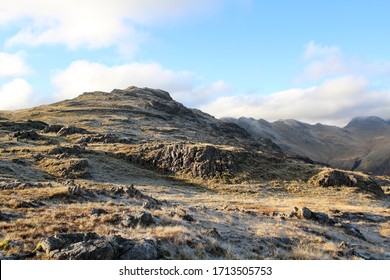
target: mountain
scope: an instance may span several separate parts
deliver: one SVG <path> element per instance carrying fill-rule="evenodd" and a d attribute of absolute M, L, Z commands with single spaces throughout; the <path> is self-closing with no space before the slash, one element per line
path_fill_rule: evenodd
<path fill-rule="evenodd" d="M 114 133 L 119 136 L 133 138 L 141 142 L 145 142 L 153 140 L 165 140 L 209 142 L 213 143 L 222 139 L 232 141 L 236 138 L 241 140 L 249 136 L 245 131 L 236 125 L 223 122 L 218 120 L 213 117 L 198 110 L 187 108 L 172 99 L 168 93 L 162 90 L 157 90 L 146 88 L 142 89 L 134 87 L 130 87 L 124 90 L 116 89 L 109 93 L 103 92 L 90 92 L 82 94 L 76 98 L 40 107 L 12 112 L 11 115 L 14 120 L 34 119 L 44 121 L 51 124 L 76 125 L 83 128 L 101 133 Z M 4 111 L 3 117 L 9 117 Z M 205 133 L 197 133 L 200 129 Z"/>
<path fill-rule="evenodd" d="M 73 99 L 34 108 L 9 112 L 1 112 L 0 117 L 11 122 L 0 123 L 0 127 L 10 123 L 14 126 L 13 130 L 18 130 L 17 126 L 22 126 L 20 131 L 25 130 L 26 120 L 32 119 L 45 128 L 43 132 L 70 135 L 74 144 L 88 145 L 92 148 L 102 149 L 116 157 L 130 157 L 141 165 L 148 166 L 152 169 L 156 168 L 163 172 L 186 173 L 193 173 L 197 175 L 214 177 L 218 174 L 233 172 L 243 174 L 246 164 L 252 162 L 244 158 L 246 154 L 255 154 L 262 153 L 263 157 L 255 156 L 254 161 L 270 161 L 274 158 L 283 159 L 283 164 L 289 164 L 283 157 L 280 148 L 271 141 L 260 138 L 254 139 L 243 129 L 237 125 L 219 120 L 207 114 L 195 109 L 190 109 L 172 99 L 168 93 L 162 90 L 144 88 L 130 87 L 124 90 L 116 89 L 109 93 L 99 91 L 84 93 Z M 200 165 L 195 171 L 188 161 L 193 159 L 194 155 L 199 157 Z M 255 176 L 277 176 L 272 174 L 278 170 L 271 167 L 272 171 Z M 229 156 L 224 162 L 219 158 L 224 154 Z M 61 141 L 56 138 L 52 144 L 61 145 Z M 98 144 L 116 143 L 119 145 L 105 145 L 101 148 Z"/>
<path fill-rule="evenodd" d="M 390 175 L 390 122 L 377 117 L 359 117 L 353 119 L 343 128 L 320 124 L 311 125 L 294 120 L 279 120 L 272 123 L 262 119 L 258 120 L 247 118 L 240 118 L 238 119 L 228 118 L 224 120 L 226 121 L 237 124 L 246 130 L 250 135 L 258 137 L 267 137 L 280 146 L 283 151 L 306 156 L 316 161 L 325 163 L 337 168 L 375 173 L 374 174 Z"/>
<path fill-rule="evenodd" d="M 157 89 L 130 87 L 109 92 L 99 91 L 84 93 L 72 99 L 28 109 L 12 111 L 0 111 L 0 252 L 0 259 L 218 259 L 390 259 L 388 237 L 390 178 L 337 170 L 315 162 L 307 157 L 283 152 L 291 142 L 282 142 L 276 127 L 297 137 L 294 147 L 299 148 L 299 141 L 307 141 L 307 147 L 320 136 L 312 135 L 311 126 L 291 120 L 273 123 L 252 120 L 235 123 L 224 122 L 196 109 L 191 109 L 172 99 L 168 92 Z M 346 134 L 352 138 L 361 125 L 352 123 L 348 129 L 318 126 L 318 134 L 326 128 L 342 140 Z"/>

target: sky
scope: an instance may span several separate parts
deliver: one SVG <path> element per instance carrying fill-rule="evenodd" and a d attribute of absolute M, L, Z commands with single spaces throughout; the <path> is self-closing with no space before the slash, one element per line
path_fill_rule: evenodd
<path fill-rule="evenodd" d="M 97 90 L 109 92 L 115 88 L 123 89 L 132 86 L 158 88 L 168 91 L 174 99 L 191 108 L 197 108 L 217 117 L 250 117 L 272 121 L 280 119 L 295 119 L 313 124 L 318 122 L 343 126 L 353 117 L 374 115 L 390 120 L 390 19 L 388 15 L 390 0 L 355 1 L 324 0 L 273 0 L 85 0 L 0 0 L 0 110 L 22 109 L 76 97 L 84 92 Z"/>

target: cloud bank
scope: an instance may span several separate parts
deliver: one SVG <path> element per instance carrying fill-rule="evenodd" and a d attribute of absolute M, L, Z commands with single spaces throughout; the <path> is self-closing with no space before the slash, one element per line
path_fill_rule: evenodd
<path fill-rule="evenodd" d="M 311 123 L 324 122 L 330 124 L 342 125 L 347 123 L 354 116 L 375 115 L 390 119 L 390 90 L 377 91 L 371 88 L 367 80 L 363 78 L 358 78 L 349 76 L 325 81 L 318 86 L 309 88 L 299 89 L 292 89 L 271 94 L 267 96 L 247 95 L 228 97 L 222 97 L 210 104 L 201 107 L 202 110 L 212 113 L 218 117 L 241 117 L 241 116 L 266 119 L 270 121 L 281 119 L 288 119 L 292 118 Z"/>
<path fill-rule="evenodd" d="M 390 90 L 386 84 L 380 83 L 381 79 L 390 74 L 390 62 L 367 62 L 344 55 L 339 47 L 321 45 L 311 41 L 306 46 L 303 54 L 304 66 L 301 73 L 294 82 L 311 82 L 317 85 L 308 87 L 298 87 L 266 95 L 239 95 L 228 97 L 221 97 L 211 103 L 202 105 L 201 109 L 218 117 L 244 117 L 262 118 L 272 121 L 280 119 L 295 119 L 311 123 L 319 122 L 338 125 L 344 125 L 353 117 L 374 115 L 390 120 Z"/>

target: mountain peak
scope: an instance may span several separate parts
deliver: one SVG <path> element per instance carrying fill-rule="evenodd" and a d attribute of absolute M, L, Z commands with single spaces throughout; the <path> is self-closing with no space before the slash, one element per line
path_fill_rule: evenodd
<path fill-rule="evenodd" d="M 85 92 L 78 97 L 80 99 L 87 98 L 93 96 L 106 97 L 110 99 L 119 99 L 135 97 L 143 98 L 148 99 L 153 98 L 162 99 L 167 101 L 171 101 L 173 100 L 169 93 L 163 90 L 159 89 L 154 89 L 146 87 L 140 88 L 135 86 L 131 86 L 124 89 L 113 89 L 110 93 L 106 92 L 99 91 L 89 92 Z"/>
<path fill-rule="evenodd" d="M 147 95 L 153 97 L 155 97 L 170 101 L 173 100 L 169 93 L 166 91 L 159 89 L 154 89 L 146 87 L 142 88 L 140 88 L 135 86 L 132 86 L 128 87 L 124 90 L 115 89 L 110 93 L 119 93 L 127 95 L 138 96 L 143 96 Z"/>
<path fill-rule="evenodd" d="M 365 128 L 367 129 L 376 127 L 381 126 L 388 125 L 388 121 L 387 123 L 384 119 L 374 116 L 369 116 L 367 117 L 356 117 L 351 120 L 345 127 L 345 129 L 356 128 Z"/>

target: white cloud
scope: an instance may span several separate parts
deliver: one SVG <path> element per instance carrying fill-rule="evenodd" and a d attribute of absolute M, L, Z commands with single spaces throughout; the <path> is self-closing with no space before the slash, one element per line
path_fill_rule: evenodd
<path fill-rule="evenodd" d="M 24 108 L 31 105 L 30 100 L 32 96 L 32 88 L 27 81 L 23 79 L 17 78 L 6 84 L 0 87 L 0 110 L 7 110 Z"/>
<path fill-rule="evenodd" d="M 24 54 L 21 52 L 15 54 L 11 54 L 2 52 L 0 52 L 0 78 L 17 77 L 19 77 L 28 74 L 30 71 L 29 67 L 26 65 L 23 58 Z"/>
<path fill-rule="evenodd" d="M 305 47 L 304 58 L 307 60 L 309 60 L 317 58 L 321 58 L 331 56 L 339 56 L 341 55 L 341 51 L 339 47 L 337 46 L 327 46 L 318 44 L 314 41 L 310 41 Z"/>
<path fill-rule="evenodd" d="M 145 36 L 135 27 L 140 24 L 153 24 L 185 18 L 191 15 L 204 13 L 214 8 L 219 0 L 208 1 L 204 0 L 162 0 L 158 1 L 150 0 L 113 0 L 107 1 L 85 0 L 69 0 L 65 1 L 59 0 L 30 0 L 28 1 L 0 1 L 0 27 L 10 24 L 20 27 L 19 31 L 6 41 L 7 46 L 22 44 L 34 46 L 42 45 L 63 44 L 70 48 L 84 47 L 97 48 L 112 46 L 117 46 L 123 51 L 124 46 L 129 45 L 129 49 L 134 50 Z"/>
<path fill-rule="evenodd" d="M 340 74 L 347 69 L 346 68 L 344 57 L 339 47 L 335 46 L 328 46 L 320 45 L 311 40 L 305 47 L 304 55 L 303 56 L 305 65 L 303 72 L 297 79 L 297 81 L 317 81 L 331 76 L 336 74 Z"/>
<path fill-rule="evenodd" d="M 217 81 L 207 85 L 201 86 L 195 86 L 197 87 L 192 86 L 180 91 L 176 91 L 171 94 L 174 98 L 187 105 L 194 106 L 199 106 L 203 104 L 208 103 L 214 100 L 218 97 L 232 94 L 234 91 L 234 87 L 226 82 L 222 80 Z"/>
<path fill-rule="evenodd" d="M 364 115 L 376 115 L 385 118 L 390 118 L 390 90 L 386 91 L 373 90 L 366 79 L 351 76 L 348 76 L 325 81 L 320 86 L 303 89 L 292 89 L 271 94 L 266 96 L 248 95 L 228 97 L 222 97 L 211 103 L 201 107 L 201 109 L 218 117 L 239 117 L 244 116 L 258 118 L 263 118 L 271 121 L 279 119 L 296 119 L 311 123 L 322 122 L 341 125 L 346 123 L 353 117 Z"/>
<path fill-rule="evenodd" d="M 297 77 L 295 81 L 299 83 L 307 81 L 314 82 L 323 81 L 324 79 L 335 78 L 338 76 L 352 75 L 357 76 L 363 76 L 367 78 L 371 77 L 375 79 L 382 77 L 386 78 L 390 73 L 390 62 L 384 61 L 376 62 L 378 61 L 370 62 L 366 61 L 362 58 L 356 57 L 351 57 L 344 54 L 338 46 L 331 46 L 321 45 L 311 40 L 305 47 L 305 50 L 303 56 L 304 65 L 302 74 Z"/>
<path fill-rule="evenodd" d="M 116 66 L 108 66 L 103 64 L 90 62 L 81 60 L 73 62 L 66 69 L 60 70 L 56 73 L 52 79 L 52 83 L 58 90 L 54 97 L 58 100 L 75 97 L 84 92 L 93 91 L 97 90 L 110 92 L 113 88 L 126 88 L 132 85 L 140 87 L 146 87 L 157 88 L 169 91 L 174 98 L 188 106 L 197 106 L 205 101 L 209 101 L 218 96 L 228 93 L 231 87 L 223 81 L 218 81 L 209 85 L 203 86 L 197 86 L 201 82 L 199 77 L 192 73 L 187 71 L 175 71 L 167 69 L 156 63 L 134 63 Z"/>

